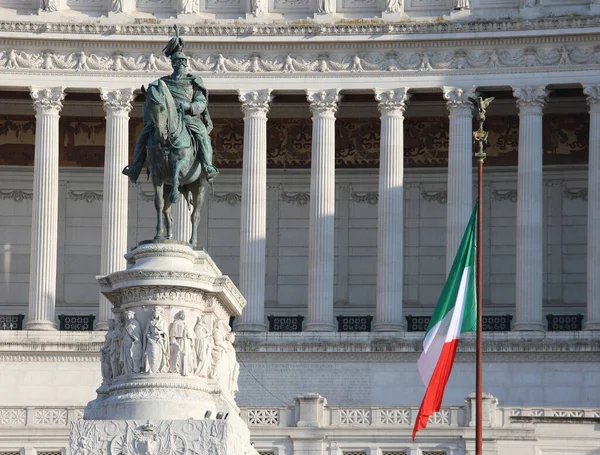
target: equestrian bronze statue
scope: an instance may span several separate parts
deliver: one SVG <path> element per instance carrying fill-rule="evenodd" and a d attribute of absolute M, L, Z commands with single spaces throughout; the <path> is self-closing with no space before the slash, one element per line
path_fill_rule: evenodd
<path fill-rule="evenodd" d="M 150 83 L 145 90 L 142 86 L 142 91 L 147 96 L 143 111 L 144 127 L 137 140 L 133 163 L 123 169 L 123 174 L 127 175 L 132 182 L 137 182 L 145 161 L 155 192 L 154 202 L 157 213 L 157 226 L 155 239 L 167 239 L 172 237 L 172 227 L 171 204 L 179 202 L 182 194 L 192 207 L 192 232 L 190 243 L 197 247 L 197 231 L 206 188 L 219 171 L 212 163 L 212 148 L 209 135 L 212 129 L 212 123 L 208 110 L 208 93 L 201 78 L 188 74 L 188 58 L 183 52 L 184 42 L 175 26 L 175 35 L 163 50 L 166 56 L 171 59 L 173 73 Z"/>

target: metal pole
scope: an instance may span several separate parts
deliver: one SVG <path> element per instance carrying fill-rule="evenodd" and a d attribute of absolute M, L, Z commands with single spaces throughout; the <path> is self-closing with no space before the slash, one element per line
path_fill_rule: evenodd
<path fill-rule="evenodd" d="M 484 130 L 483 126 L 486 118 L 486 109 L 494 98 L 483 99 L 481 97 L 475 102 L 478 110 L 479 129 L 473 133 L 474 140 L 478 143 L 479 149 L 475 156 L 478 163 L 478 203 L 477 226 L 477 288 L 476 292 L 477 296 L 477 320 L 476 343 L 476 449 L 476 455 L 482 455 L 483 438 L 482 419 L 482 353 L 483 349 L 482 342 L 482 270 L 483 204 L 483 166 L 486 155 L 483 150 L 488 138 L 488 132 Z"/>

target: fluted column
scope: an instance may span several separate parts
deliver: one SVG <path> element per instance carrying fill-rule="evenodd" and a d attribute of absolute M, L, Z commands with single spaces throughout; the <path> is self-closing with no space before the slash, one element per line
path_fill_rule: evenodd
<path fill-rule="evenodd" d="M 310 210 L 309 219 L 309 259 L 308 282 L 308 315 L 305 331 L 333 331 L 334 273 L 335 163 L 335 116 L 339 100 L 339 88 L 319 91 L 307 90 L 307 96 L 313 116 L 311 162 Z"/>
<path fill-rule="evenodd" d="M 375 331 L 403 331 L 405 327 L 402 311 L 403 297 L 403 270 L 404 250 L 403 245 L 404 219 L 403 212 L 404 198 L 403 163 L 404 153 L 403 132 L 404 112 L 409 95 L 406 88 L 390 90 L 375 90 L 375 95 L 381 115 L 381 133 L 379 183 L 377 260 L 377 291 Z"/>
<path fill-rule="evenodd" d="M 236 331 L 266 331 L 264 311 L 266 263 L 266 211 L 267 135 L 266 131 L 267 115 L 272 98 L 270 89 L 254 91 L 238 91 L 244 114 L 244 131 L 241 216 L 240 255 L 240 290 L 248 302 L 236 327 Z"/>
<path fill-rule="evenodd" d="M 443 89 L 444 97 L 447 101 L 447 106 L 449 113 L 448 183 L 447 208 L 446 257 L 446 273 L 449 272 L 470 217 L 473 208 L 472 193 L 473 154 L 472 149 L 472 104 L 469 99 L 477 96 L 474 88 L 445 87 Z"/>
<path fill-rule="evenodd" d="M 591 330 L 600 330 L 600 85 L 594 86 L 584 86 L 584 92 L 587 96 L 587 100 L 590 107 L 589 151 L 588 172 L 588 207 L 587 230 L 587 320 L 584 329 Z"/>
<path fill-rule="evenodd" d="M 543 156 L 542 113 L 548 93 L 544 86 L 514 87 L 513 91 L 519 110 L 518 181 L 517 200 L 516 265 L 516 305 L 515 330 L 544 330 L 542 309 L 543 287 L 543 218 L 542 214 L 543 204 L 542 160 Z"/>
<path fill-rule="evenodd" d="M 128 180 L 121 172 L 128 162 L 128 133 L 129 113 L 132 107 L 133 95 L 133 89 L 102 89 L 100 94 L 106 115 L 105 155 L 104 164 L 103 203 L 101 241 L 101 255 L 100 274 L 104 275 L 124 269 L 126 265 L 124 255 L 127 251 L 128 186 Z M 99 314 L 96 326 L 96 330 L 108 330 L 108 319 L 112 318 L 111 303 L 100 293 Z"/>
<path fill-rule="evenodd" d="M 57 257 L 58 217 L 58 197 L 59 183 L 58 179 L 59 157 L 59 115 L 64 97 L 63 87 L 47 88 L 32 88 L 30 92 L 36 114 L 36 122 L 32 216 L 29 300 L 29 309 L 28 320 L 25 327 L 28 330 L 56 330 L 56 325 L 54 321 L 55 313 Z"/>
<path fill-rule="evenodd" d="M 173 238 L 180 241 L 189 242 L 191 238 L 192 228 L 190 209 L 187 202 L 182 198 L 179 202 L 171 206 L 173 221 Z"/>

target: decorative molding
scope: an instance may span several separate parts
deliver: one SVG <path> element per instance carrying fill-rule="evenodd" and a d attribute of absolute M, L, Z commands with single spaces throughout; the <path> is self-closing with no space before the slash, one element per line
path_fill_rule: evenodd
<path fill-rule="evenodd" d="M 240 193 L 234 192 L 229 192 L 225 193 L 215 193 L 211 196 L 211 200 L 218 203 L 222 203 L 224 202 L 232 206 L 241 203 L 242 197 Z"/>
<path fill-rule="evenodd" d="M 446 204 L 448 195 L 446 190 L 442 190 L 438 191 L 421 191 L 421 195 L 424 200 L 428 202 L 437 202 L 441 204 Z"/>
<path fill-rule="evenodd" d="M 509 201 L 515 203 L 517 202 L 517 190 L 501 190 L 493 189 L 492 192 L 491 196 L 493 200 L 500 201 Z"/>
<path fill-rule="evenodd" d="M 102 193 L 89 190 L 78 191 L 74 191 L 70 190 L 72 191 L 68 191 L 68 196 L 70 200 L 77 201 L 84 201 L 87 203 L 91 203 L 97 201 L 102 201 L 103 197 Z"/>
<path fill-rule="evenodd" d="M 379 200 L 379 196 L 378 192 L 369 192 L 361 193 L 351 192 L 350 195 L 351 200 L 358 203 L 366 203 L 370 205 L 377 205 Z"/>
<path fill-rule="evenodd" d="M 380 412 L 380 421 L 382 425 L 411 425 L 411 414 L 410 409 L 382 409 Z"/>
<path fill-rule="evenodd" d="M 450 425 L 451 423 L 450 411 L 445 409 L 440 410 L 440 411 L 433 414 L 429 417 L 429 422 L 430 424 L 439 425 Z"/>
<path fill-rule="evenodd" d="M 155 192 L 152 190 L 148 191 L 140 191 L 139 194 L 139 198 L 146 202 L 153 202 L 155 197 Z"/>
<path fill-rule="evenodd" d="M 189 52 L 189 64 L 192 71 L 207 73 L 311 73 L 418 72 L 467 70 L 485 72 L 491 69 L 555 68 L 561 71 L 566 67 L 576 68 L 585 65 L 599 66 L 598 41 L 587 44 L 570 46 L 544 45 L 524 47 L 500 45 L 494 47 L 449 49 L 445 46 L 432 47 L 426 52 L 416 52 L 410 49 L 401 50 L 376 46 L 360 54 L 340 52 L 338 47 L 325 54 L 308 51 L 289 54 L 284 52 L 212 53 Z M 6 51 L 0 51 L 0 69 L 8 71 L 24 71 L 102 73 L 116 72 L 145 74 L 149 72 L 167 73 L 171 68 L 167 57 L 152 52 L 130 53 L 124 50 L 91 52 L 67 50 L 36 50 L 12 48 Z M 448 86 L 451 105 L 458 106 L 455 101 L 456 88 Z M 519 87 L 514 96 L 522 97 Z M 462 102 L 464 97 L 459 95 L 458 100 Z"/>
<path fill-rule="evenodd" d="M 279 409 L 248 409 L 248 417 L 247 421 L 248 425 L 255 426 L 275 426 L 279 424 Z"/>
<path fill-rule="evenodd" d="M 26 423 L 26 409 L 12 409 L 0 409 L 0 426 L 10 425 L 11 426 L 24 426 Z"/>
<path fill-rule="evenodd" d="M 67 409 L 38 409 L 34 411 L 34 423 L 40 425 L 67 425 Z"/>
<path fill-rule="evenodd" d="M 17 203 L 21 202 L 25 200 L 33 200 L 33 193 L 22 190 L 4 190 L 0 189 L 0 199 L 5 200 L 10 199 Z"/>
<path fill-rule="evenodd" d="M 588 199 L 588 189 L 586 188 L 565 188 L 563 192 L 564 197 L 571 200 L 580 200 L 587 201 Z"/>
<path fill-rule="evenodd" d="M 283 202 L 290 203 L 300 206 L 307 206 L 310 201 L 310 194 L 306 192 L 300 192 L 294 193 L 282 192 L 281 199 Z"/>
<path fill-rule="evenodd" d="M 484 20 L 469 22 L 455 21 L 386 23 L 340 24 L 318 24 L 280 25 L 271 23 L 227 24 L 182 25 L 181 29 L 184 35 L 197 37 L 206 36 L 284 36 L 327 35 L 372 35 L 469 33 L 474 32 L 485 33 L 557 29 L 561 30 L 578 28 L 583 29 L 598 27 L 600 23 L 600 18 L 594 14 L 589 16 L 570 16 L 507 20 L 503 18 L 495 20 Z M 0 21 L 0 32 L 35 34 L 48 33 L 64 35 L 85 35 L 122 36 L 135 35 L 139 36 L 150 35 L 167 36 L 173 31 L 170 24 L 102 24 L 91 21 L 63 22 L 32 21 L 21 20 L 19 21 Z"/>
<path fill-rule="evenodd" d="M 340 409 L 340 425 L 371 425 L 371 409 Z"/>

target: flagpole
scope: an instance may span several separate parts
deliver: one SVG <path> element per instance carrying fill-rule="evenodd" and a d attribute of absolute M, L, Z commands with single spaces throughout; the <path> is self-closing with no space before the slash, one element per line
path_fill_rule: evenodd
<path fill-rule="evenodd" d="M 476 455 L 482 455 L 483 441 L 482 414 L 482 324 L 482 262 L 483 212 L 483 166 L 486 155 L 484 151 L 484 146 L 487 142 L 488 132 L 484 130 L 483 126 L 486 118 L 486 110 L 489 105 L 494 99 L 493 97 L 485 99 L 480 98 L 475 102 L 478 112 L 479 129 L 473 133 L 474 140 L 478 143 L 478 151 L 474 154 L 478 164 L 478 202 L 477 225 L 477 281 L 476 285 L 477 303 L 476 358 Z"/>

